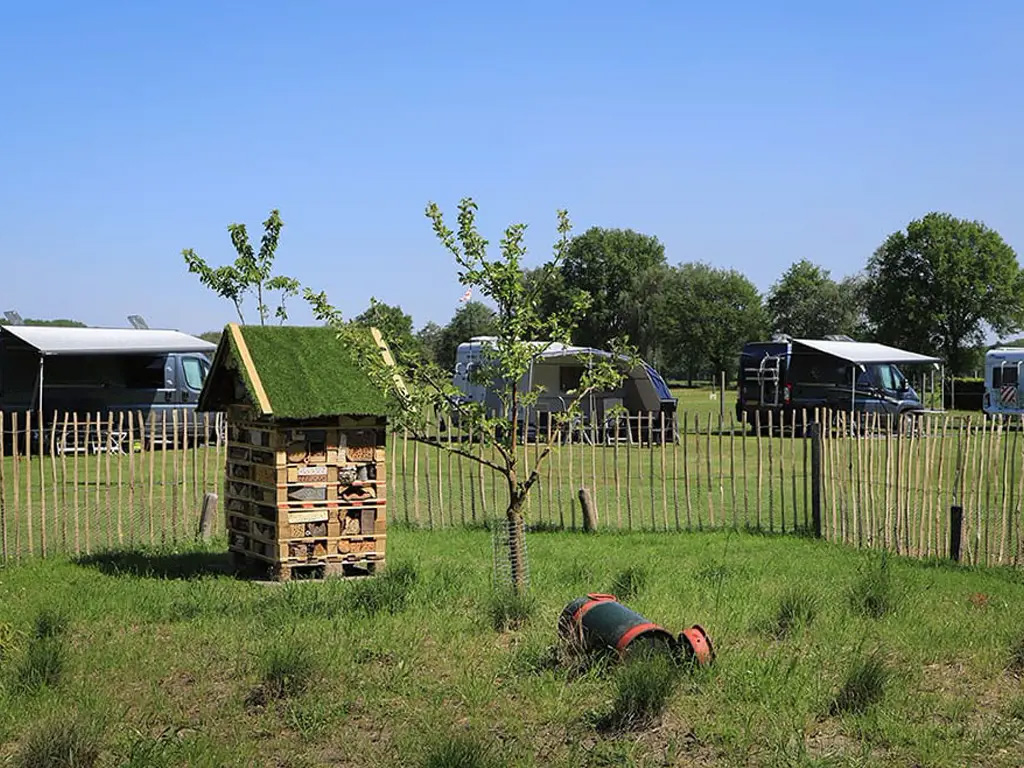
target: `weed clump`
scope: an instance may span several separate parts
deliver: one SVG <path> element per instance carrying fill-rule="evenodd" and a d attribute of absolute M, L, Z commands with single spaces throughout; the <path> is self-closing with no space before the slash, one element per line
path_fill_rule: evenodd
<path fill-rule="evenodd" d="M 680 670 L 674 659 L 667 653 L 652 649 L 646 649 L 642 652 L 631 654 L 617 670 L 614 678 L 615 696 L 611 711 L 599 725 L 604 729 L 636 729 L 648 726 L 663 714 L 679 682 Z"/>
<path fill-rule="evenodd" d="M 23 691 L 34 691 L 44 687 L 55 688 L 61 681 L 66 664 L 66 652 L 62 639 L 50 637 L 41 639 L 34 638 L 30 641 L 23 659 L 17 671 L 17 682 Z"/>
<path fill-rule="evenodd" d="M 849 601 L 854 611 L 869 618 L 879 619 L 894 611 L 897 600 L 896 592 L 889 567 L 888 559 L 883 556 L 877 564 L 863 568 L 849 591 Z"/>
<path fill-rule="evenodd" d="M 98 730 L 75 718 L 58 717 L 44 721 L 30 731 L 13 757 L 12 765 L 16 768 L 91 768 L 97 764 L 101 750 L 101 739 Z"/>
<path fill-rule="evenodd" d="M 881 657 L 877 653 L 855 659 L 849 670 L 843 683 L 830 705 L 829 714 L 833 716 L 846 713 L 862 713 L 870 706 L 883 698 L 891 673 Z"/>
<path fill-rule="evenodd" d="M 639 565 L 632 565 L 619 572 L 613 580 L 610 591 L 620 600 L 627 600 L 635 597 L 643 591 L 648 583 L 649 575 L 647 569 Z"/>
<path fill-rule="evenodd" d="M 17 640 L 17 634 L 12 625 L 5 622 L 0 622 L 0 669 L 11 656 L 15 647 Z"/>
<path fill-rule="evenodd" d="M 458 734 L 437 743 L 428 749 L 421 764 L 422 768 L 495 768 L 499 765 L 490 746 L 470 734 Z"/>
<path fill-rule="evenodd" d="M 308 647 L 300 642 L 284 640 L 273 643 L 265 651 L 261 661 L 260 683 L 249 696 L 248 703 L 254 706 L 263 706 L 271 700 L 278 700 L 299 696 L 308 688 L 316 668 L 316 660 Z"/>
<path fill-rule="evenodd" d="M 494 631 L 503 632 L 520 628 L 530 620 L 536 611 L 537 605 L 533 596 L 526 592 L 520 592 L 510 588 L 497 588 L 491 592 L 488 605 L 488 611 Z"/>
<path fill-rule="evenodd" d="M 68 616 L 64 612 L 51 608 L 44 608 L 37 614 L 33 623 L 33 637 L 39 640 L 55 638 L 63 636 L 69 624 Z"/>
<path fill-rule="evenodd" d="M 1019 676 L 1024 674 L 1024 635 L 1021 635 L 1012 643 L 1009 652 L 1009 657 L 1007 661 L 1007 669 L 1012 673 Z"/>
<path fill-rule="evenodd" d="M 412 565 L 404 563 L 388 567 L 381 575 L 357 581 L 349 587 L 344 596 L 345 608 L 350 612 L 363 614 L 371 617 L 381 613 L 392 614 L 399 613 L 405 609 L 411 592 L 418 580 L 418 573 Z"/>
<path fill-rule="evenodd" d="M 771 622 L 771 631 L 774 636 L 781 639 L 790 635 L 795 629 L 809 625 L 814 619 L 817 613 L 818 603 L 818 595 L 804 588 L 795 587 L 784 592 L 780 598 Z"/>

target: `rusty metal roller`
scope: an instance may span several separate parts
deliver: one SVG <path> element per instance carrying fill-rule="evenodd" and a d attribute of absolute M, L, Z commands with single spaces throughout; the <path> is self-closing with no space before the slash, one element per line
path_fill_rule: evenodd
<path fill-rule="evenodd" d="M 570 602 L 559 616 L 558 631 L 563 639 L 587 650 L 612 649 L 622 657 L 640 647 L 668 650 L 678 657 L 695 660 L 701 664 L 709 664 L 715 657 L 710 639 L 700 624 L 685 630 L 677 636 L 620 603 L 613 594 L 592 593 Z"/>

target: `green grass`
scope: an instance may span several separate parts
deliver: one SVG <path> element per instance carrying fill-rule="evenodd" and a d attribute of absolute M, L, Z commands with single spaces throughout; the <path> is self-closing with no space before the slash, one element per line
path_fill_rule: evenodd
<path fill-rule="evenodd" d="M 260 585 L 217 574 L 227 561 L 222 540 L 205 547 L 108 556 L 79 564 L 58 557 L 0 569 L 0 625 L 8 627 L 9 646 L 0 665 L 0 765 L 66 737 L 40 724 L 75 720 L 98 723 L 96 766 L 299 766 L 358 765 L 651 766 L 696 764 L 710 766 L 1014 766 L 1021 755 L 1024 683 L 1006 666 L 1024 629 L 1024 576 L 1008 570 L 964 568 L 892 557 L 886 567 L 900 598 L 879 618 L 863 614 L 848 598 L 863 574 L 879 567 L 875 555 L 802 538 L 737 533 L 527 534 L 534 612 L 530 621 L 496 633 L 487 608 L 492 589 L 491 535 L 481 530 L 412 531 L 397 525 L 388 531 L 389 568 L 417 574 L 395 610 L 363 611 L 354 597 L 369 581 Z M 557 645 L 556 622 L 566 603 L 591 591 L 601 591 L 634 565 L 644 567 L 648 581 L 626 605 L 675 633 L 697 622 L 708 630 L 718 655 L 711 669 L 679 670 L 674 682 L 648 674 L 649 691 L 615 663 L 582 664 Z M 27 689 L 17 683 L 44 610 L 68 618 L 62 633 L 63 665 L 58 684 Z M 763 630 L 788 590 L 817 594 L 813 618 L 780 640 Z M 286 680 L 301 668 L 305 683 L 253 707 L 252 691 L 272 679 Z M 441 744 L 462 733 L 469 748 L 443 750 Z M 298 659 L 272 653 L 303 647 Z M 492 761 L 473 762 L 477 744 Z M 635 712 L 609 727 L 613 712 Z M 786 615 L 800 614 L 798 598 Z"/>

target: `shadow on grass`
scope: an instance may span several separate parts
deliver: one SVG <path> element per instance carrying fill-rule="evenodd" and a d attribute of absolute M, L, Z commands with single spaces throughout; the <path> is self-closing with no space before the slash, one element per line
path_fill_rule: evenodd
<path fill-rule="evenodd" d="M 193 551 L 189 552 L 155 552 L 143 550 L 114 550 L 79 557 L 74 562 L 81 566 L 94 568 L 109 576 L 138 576 L 161 579 L 191 579 L 207 575 L 231 575 L 236 572 L 228 552 Z"/>

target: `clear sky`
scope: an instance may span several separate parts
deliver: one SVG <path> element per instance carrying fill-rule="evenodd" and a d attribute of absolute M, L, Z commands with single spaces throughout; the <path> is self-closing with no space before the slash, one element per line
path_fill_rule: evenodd
<path fill-rule="evenodd" d="M 349 316 L 364 309 L 371 295 L 402 306 L 417 322 L 448 320 L 463 292 L 422 211 L 430 199 L 452 214 L 460 196 L 476 197 L 485 234 L 496 244 L 505 223 L 526 221 L 534 264 L 549 255 L 557 207 L 568 207 L 578 232 L 590 226 L 629 227 L 661 238 L 671 263 L 700 260 L 741 270 L 765 290 L 792 261 L 807 257 L 841 276 L 858 270 L 886 235 L 932 209 L 984 221 L 1024 252 L 1024 44 L 1024 2 L 617 2 L 417 3 L 271 2 L 35 2 L 4 3 L 0 35 L 0 305 L 29 317 L 69 316 L 96 325 L 125 326 L 127 314 L 141 313 L 152 325 L 201 333 L 232 319 L 231 305 L 208 294 L 185 269 L 179 251 L 189 246 L 217 265 L 234 258 L 225 225 L 244 221 L 256 237 L 270 208 L 278 207 L 286 224 L 277 257 L 280 270 L 329 295 Z M 308 311 L 296 306 L 295 321 L 309 321 Z"/>

